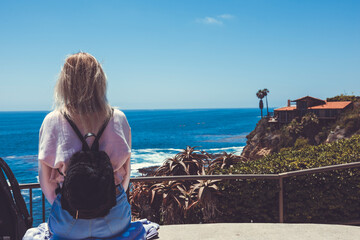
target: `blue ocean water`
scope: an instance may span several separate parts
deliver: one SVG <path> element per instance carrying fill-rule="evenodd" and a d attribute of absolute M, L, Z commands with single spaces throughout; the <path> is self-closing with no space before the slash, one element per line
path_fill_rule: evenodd
<path fill-rule="evenodd" d="M 188 146 L 197 146 L 199 150 L 203 150 L 214 153 L 226 151 L 240 154 L 246 142 L 246 135 L 253 130 L 260 117 L 258 109 L 191 109 L 187 110 L 124 110 L 132 130 L 132 157 L 131 161 L 132 171 L 131 175 L 135 176 L 139 175 L 137 169 L 148 166 L 159 165 L 167 158 L 172 156 Z M 19 183 L 27 183 L 38 182 L 37 173 L 38 164 L 37 159 L 39 129 L 44 118 L 48 112 L 0 112 L 0 156 L 9 164 L 15 175 Z M 35 202 L 40 202 L 40 190 L 35 192 Z M 35 216 L 35 225 L 40 222 L 40 213 L 39 216 Z M 34 212 L 38 212 L 39 206 L 35 206 Z M 26 196 L 29 194 L 25 191 L 22 193 Z"/>

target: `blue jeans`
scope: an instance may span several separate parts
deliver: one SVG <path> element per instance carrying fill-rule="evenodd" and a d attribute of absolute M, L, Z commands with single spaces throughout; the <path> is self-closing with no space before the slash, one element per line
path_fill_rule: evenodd
<path fill-rule="evenodd" d="M 60 201 L 61 197 L 61 194 L 58 195 L 53 204 L 51 210 L 48 222 L 49 229 L 53 234 L 55 238 L 74 239 L 84 239 L 92 237 L 97 238 L 107 238 L 118 234 L 126 230 L 130 226 L 131 218 L 131 209 L 129 203 L 128 203 L 126 194 L 121 186 L 119 187 L 120 193 L 116 198 L 116 204 L 105 217 L 93 219 L 74 219 L 67 211 L 62 209 Z"/>

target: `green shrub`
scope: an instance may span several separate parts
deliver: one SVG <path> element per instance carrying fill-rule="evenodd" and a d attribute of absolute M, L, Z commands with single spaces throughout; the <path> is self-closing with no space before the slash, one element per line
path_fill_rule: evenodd
<path fill-rule="evenodd" d="M 345 222 L 360 219 L 360 168 L 354 168 L 294 177 L 284 179 L 284 202 L 285 222 L 309 222 L 324 223 Z M 283 149 L 280 153 L 276 153 L 254 161 L 240 162 L 230 171 L 234 174 L 255 174 L 278 173 L 338 164 L 360 161 L 360 136 L 356 135 L 349 139 L 327 144 L 303 147 L 299 150 L 292 148 Z M 224 181 L 219 184 L 222 195 L 222 204 L 223 220 L 231 222 L 278 222 L 278 184 L 276 180 L 256 180 L 251 181 Z M 227 174 L 230 170 L 222 170 L 222 174 Z"/>
<path fill-rule="evenodd" d="M 134 183 L 130 196 L 133 216 L 137 218 L 145 218 L 165 224 L 212 222 L 279 222 L 279 186 L 278 179 L 270 180 L 226 180 L 218 182 L 214 180 L 184 181 L 167 181 L 160 183 Z M 360 168 L 354 168 L 287 178 L 284 179 L 284 222 L 332 223 L 347 222 L 360 219 Z M 189 147 L 175 156 L 190 156 L 186 164 L 192 163 L 198 156 L 209 158 L 204 170 L 209 174 L 275 174 L 292 171 L 360 161 L 360 135 L 355 135 L 349 139 L 316 146 L 306 145 L 306 138 L 299 138 L 296 145 L 300 148 L 282 148 L 280 152 L 272 154 L 260 159 L 251 161 L 243 161 L 232 154 L 213 155 L 204 153 Z M 163 166 L 174 166 L 176 157 L 166 160 Z M 236 160 L 238 164 L 234 165 L 230 160 Z M 168 173 L 164 175 L 174 175 Z"/>
<path fill-rule="evenodd" d="M 354 95 L 347 95 L 341 94 L 334 97 L 328 98 L 327 97 L 327 101 L 331 102 L 338 101 L 351 101 L 355 102 L 357 99 L 358 98 Z"/>
<path fill-rule="evenodd" d="M 300 137 L 295 141 L 294 148 L 296 149 L 300 149 L 309 145 L 309 141 L 306 139 L 302 137 Z"/>

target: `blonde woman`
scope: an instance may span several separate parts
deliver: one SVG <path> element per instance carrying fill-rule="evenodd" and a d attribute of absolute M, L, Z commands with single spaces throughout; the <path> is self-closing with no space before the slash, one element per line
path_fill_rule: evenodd
<path fill-rule="evenodd" d="M 80 52 L 67 58 L 58 78 L 54 93 L 55 101 L 55 109 L 46 116 L 40 129 L 39 144 L 39 181 L 43 192 L 52 207 L 49 219 L 49 228 L 52 233 L 61 237 L 71 239 L 82 239 L 90 237 L 104 238 L 113 236 L 123 231 L 129 226 L 131 219 L 130 205 L 127 201 L 125 192 L 129 184 L 130 175 L 131 131 L 125 115 L 121 111 L 114 109 L 108 104 L 106 96 L 106 76 L 99 62 L 91 54 Z M 114 178 L 115 184 L 120 186 L 116 196 L 116 204 L 105 217 L 92 219 L 78 219 L 71 216 L 68 212 L 61 208 L 60 198 L 61 194 L 56 195 L 56 189 L 62 186 L 64 179 L 63 173 L 65 173 L 70 159 L 74 154 L 82 150 L 82 143 L 66 119 L 65 115 L 73 121 L 83 136 L 88 133 L 97 133 L 106 119 L 110 119 L 99 141 L 99 149 L 107 153 L 114 171 Z M 94 138 L 90 137 L 85 140 L 90 147 Z"/>

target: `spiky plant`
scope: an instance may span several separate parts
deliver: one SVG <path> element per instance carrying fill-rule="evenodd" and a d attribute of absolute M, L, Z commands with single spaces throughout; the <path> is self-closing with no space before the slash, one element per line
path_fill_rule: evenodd
<path fill-rule="evenodd" d="M 156 170 L 155 175 L 156 176 L 164 176 L 175 175 L 173 176 L 180 175 L 189 175 L 188 168 L 181 158 L 176 155 L 174 157 L 166 159 L 162 166 Z"/>
<path fill-rule="evenodd" d="M 218 182 L 222 180 L 198 180 L 197 183 L 193 185 L 193 191 L 197 194 L 197 198 L 201 206 L 201 208 L 203 215 L 204 222 L 216 222 L 216 221 L 219 216 L 220 212 L 217 207 L 219 203 L 218 197 L 219 193 L 220 195 L 218 187 L 216 185 L 217 181 Z"/>
<path fill-rule="evenodd" d="M 132 214 L 135 218 L 139 219 L 140 218 L 146 218 L 154 221 L 158 218 L 156 209 L 160 207 L 158 206 L 160 205 L 156 206 L 156 202 L 151 202 L 152 193 L 150 188 L 151 184 L 145 183 L 135 182 L 137 183 L 132 183 L 131 188 L 129 196 L 129 202 L 131 206 L 132 210 Z"/>
<path fill-rule="evenodd" d="M 202 153 L 202 152 L 195 150 L 196 147 L 192 147 L 188 146 L 184 150 L 176 155 L 186 166 L 186 172 L 190 175 L 200 175 L 201 173 L 202 167 L 204 166 L 205 162 L 205 161 L 208 157 L 207 155 Z"/>
<path fill-rule="evenodd" d="M 151 186 L 152 195 L 151 202 L 153 202 L 156 196 L 160 196 L 162 200 L 161 208 L 160 209 L 162 217 L 162 222 L 165 224 L 170 224 L 183 223 L 182 212 L 182 204 L 180 198 L 181 192 L 179 186 L 184 188 L 183 183 L 176 181 L 170 181 L 168 182 L 164 182 L 155 184 Z"/>
<path fill-rule="evenodd" d="M 213 174 L 214 171 L 219 168 L 220 169 L 226 169 L 230 167 L 235 164 L 238 160 L 238 156 L 232 153 L 228 153 L 224 152 L 219 156 L 217 157 L 210 163 L 208 172 L 209 174 Z"/>

